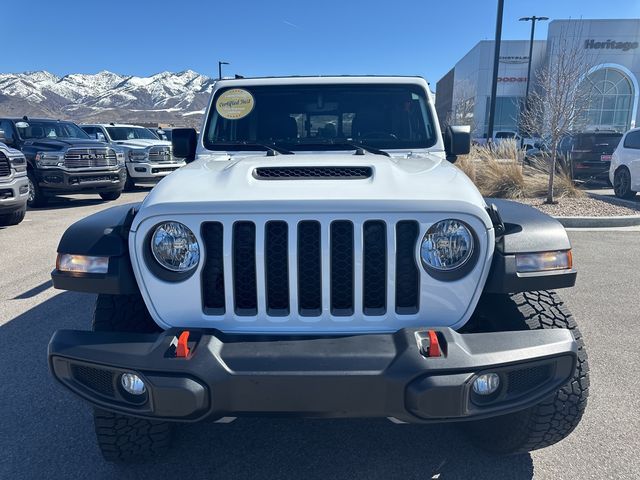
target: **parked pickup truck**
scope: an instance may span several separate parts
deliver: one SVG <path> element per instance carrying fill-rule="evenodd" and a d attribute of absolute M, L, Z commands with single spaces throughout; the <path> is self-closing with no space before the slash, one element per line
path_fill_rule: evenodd
<path fill-rule="evenodd" d="M 31 207 L 43 207 L 51 196 L 69 194 L 99 194 L 103 200 L 115 200 L 120 196 L 126 179 L 124 163 L 124 155 L 103 142 L 92 140 L 82 129 L 72 122 L 47 119 L 33 119 L 25 117 L 21 118 L 0 118 L 0 128 L 3 132 L 6 144 L 21 151 L 26 156 L 29 191 L 27 204 Z"/>
<path fill-rule="evenodd" d="M 141 203 L 111 207 L 77 222 L 62 235 L 52 279 L 56 288 L 97 294 L 92 330 L 58 330 L 50 340 L 48 354 L 51 373 L 62 385 L 94 406 L 96 439 L 105 458 L 112 461 L 135 461 L 166 451 L 175 425 L 199 421 L 229 421 L 238 416 L 361 417 L 389 418 L 398 423 L 464 422 L 467 432 L 482 448 L 501 453 L 524 452 L 552 445 L 569 435 L 580 421 L 587 402 L 589 380 L 585 345 L 573 317 L 554 289 L 573 286 L 576 278 L 569 239 L 560 222 L 525 204 L 484 197 L 453 161 L 470 150 L 469 127 L 448 127 L 442 135 L 427 82 L 419 77 L 361 77 L 225 79 L 215 83 L 202 135 L 191 129 L 172 130 L 173 152 L 189 163 L 156 186 Z M 431 430 L 416 431 L 415 441 L 428 443 Z"/>
<path fill-rule="evenodd" d="M 0 129 L 0 226 L 16 225 L 24 219 L 28 194 L 28 184 L 26 170 L 26 160 L 23 154 L 19 151 L 9 147 L 2 143 L 4 139 L 3 133 Z"/>
<path fill-rule="evenodd" d="M 113 146 L 123 149 L 127 168 L 127 179 L 125 185 L 125 190 L 130 190 L 138 183 L 155 183 L 179 168 L 185 165 L 184 159 L 176 159 L 172 154 L 171 145 L 169 141 L 162 140 L 148 128 L 132 125 L 112 124 L 103 124 L 81 125 L 81 127 L 90 137 L 107 142 Z"/>

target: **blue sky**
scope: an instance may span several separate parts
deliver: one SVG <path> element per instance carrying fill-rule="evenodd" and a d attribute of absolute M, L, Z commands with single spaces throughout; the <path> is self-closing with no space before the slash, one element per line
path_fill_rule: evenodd
<path fill-rule="evenodd" d="M 59 75 L 70 73 L 94 73 L 104 69 L 127 75 L 148 75 L 167 70 L 176 71 L 190 69 L 215 77 L 219 59 L 231 62 L 225 74 L 239 73 L 246 76 L 335 74 L 419 74 L 434 83 L 479 40 L 494 38 L 496 0 L 395 0 L 391 1 L 307 0 L 222 0 L 210 1 L 178 0 L 109 0 L 105 1 L 31 0 L 3 2 L 0 28 L 3 47 L 0 57 L 0 72 L 47 70 Z M 503 39 L 527 39 L 530 24 L 517 21 L 520 16 L 541 15 L 556 18 L 640 18 L 640 0 L 505 0 Z M 543 22 L 537 29 L 536 39 L 546 38 L 546 27 Z"/>

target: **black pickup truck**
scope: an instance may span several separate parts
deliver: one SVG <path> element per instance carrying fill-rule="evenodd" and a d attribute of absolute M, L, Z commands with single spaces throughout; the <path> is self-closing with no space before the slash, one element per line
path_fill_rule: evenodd
<path fill-rule="evenodd" d="M 57 195 L 74 194 L 99 194 L 103 200 L 115 200 L 120 196 L 126 177 L 124 163 L 124 154 L 115 150 L 105 143 L 93 140 L 80 128 L 72 122 L 46 119 L 33 119 L 25 117 L 19 119 L 15 118 L 0 118 L 0 134 L 7 145 L 22 151 L 26 158 L 29 188 L 28 206 L 33 207 L 44 206 L 50 197 Z"/>

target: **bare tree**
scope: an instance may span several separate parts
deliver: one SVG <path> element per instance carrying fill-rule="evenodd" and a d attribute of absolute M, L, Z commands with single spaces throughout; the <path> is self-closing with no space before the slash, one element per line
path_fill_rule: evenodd
<path fill-rule="evenodd" d="M 548 138 L 548 145 L 550 149 L 548 189 L 546 203 L 554 203 L 554 181 L 556 170 L 557 155 L 559 144 L 563 136 L 583 126 L 590 99 L 590 90 L 584 81 L 592 63 L 583 46 L 575 41 L 577 36 L 574 28 L 570 36 L 566 30 L 553 40 L 547 51 L 547 64 L 536 73 L 535 88 L 530 92 L 528 101 L 521 114 L 520 123 L 523 132 L 529 136 L 543 135 Z"/>

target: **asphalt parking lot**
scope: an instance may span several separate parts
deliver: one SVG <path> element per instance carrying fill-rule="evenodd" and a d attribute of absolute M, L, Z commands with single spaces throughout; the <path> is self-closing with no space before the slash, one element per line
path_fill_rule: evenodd
<path fill-rule="evenodd" d="M 156 462 L 131 466 L 117 466 L 104 462 L 95 444 L 90 408 L 54 383 L 47 371 L 46 346 L 52 331 L 62 328 L 89 329 L 94 295 L 56 291 L 51 287 L 49 273 L 54 266 L 56 245 L 64 229 L 77 219 L 112 204 L 136 201 L 144 197 L 146 190 L 139 190 L 107 204 L 93 198 L 78 196 L 56 202 L 46 209 L 30 211 L 21 225 L 0 230 L 0 394 L 3 418 L 0 424 L 0 479 L 66 478 L 235 478 L 418 478 L 531 479 L 640 478 L 640 357 L 637 350 L 640 333 L 639 281 L 640 277 L 640 231 L 570 231 L 579 277 L 576 288 L 562 293 L 581 326 L 589 352 L 591 368 L 591 394 L 586 414 L 576 432 L 559 444 L 531 454 L 507 457 L 490 456 L 470 445 L 455 426 L 430 426 L 396 425 L 384 420 L 240 419 L 230 424 L 189 425 L 180 428 L 173 451 Z"/>

